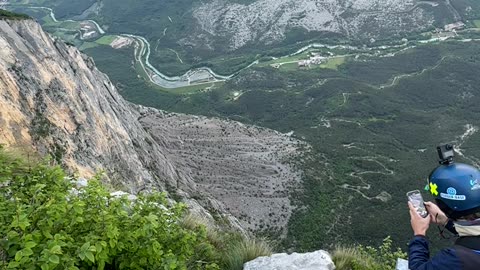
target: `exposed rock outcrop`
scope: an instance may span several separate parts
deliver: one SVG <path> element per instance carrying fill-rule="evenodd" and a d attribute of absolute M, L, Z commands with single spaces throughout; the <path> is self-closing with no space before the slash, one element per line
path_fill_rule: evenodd
<path fill-rule="evenodd" d="M 267 257 L 260 257 L 252 261 L 248 262 L 244 265 L 244 270 L 334 270 L 335 268 L 334 264 L 328 252 L 322 250 L 313 252 L 301 254 L 297 253 L 289 254 L 284 253 L 280 254 L 275 254 L 271 256 Z"/>
<path fill-rule="evenodd" d="M 91 60 L 74 48 L 54 39 L 43 31 L 37 23 L 31 20 L 9 22 L 2 20 L 0 24 L 0 129 L 0 142 L 11 146 L 32 145 L 43 154 L 50 153 L 59 160 L 61 159 L 67 167 L 85 177 L 92 177 L 97 170 L 105 170 L 111 179 L 121 179 L 132 193 L 154 186 L 182 182 L 184 187 L 190 187 L 194 185 L 190 178 L 177 171 L 166 157 L 165 152 L 143 129 L 130 106 L 118 93 L 106 75 L 98 71 Z"/>
<path fill-rule="evenodd" d="M 31 20 L 17 21 L 0 21 L 0 143 L 13 147 L 29 145 L 42 154 L 50 154 L 65 167 L 85 178 L 91 177 L 99 170 L 104 170 L 113 184 L 133 194 L 143 190 L 157 189 L 166 190 L 179 196 L 200 214 L 209 217 L 211 213 L 215 213 L 235 224 L 254 230 L 270 228 L 273 223 L 282 228 L 286 225 L 292 209 L 288 197 L 289 187 L 297 185 L 301 175 L 287 162 L 297 155 L 300 142 L 275 131 L 224 120 L 168 113 L 127 103 L 119 94 L 106 75 L 97 70 L 92 60 L 73 48 L 43 32 L 37 23 Z M 241 219 L 240 223 L 228 212 Z"/>
<path fill-rule="evenodd" d="M 168 152 L 175 167 L 194 180 L 197 186 L 197 190 L 210 195 L 223 204 L 217 204 L 213 201 L 207 202 L 214 208 L 221 208 L 225 212 L 229 212 L 240 218 L 243 227 L 253 230 L 271 229 L 282 231 L 286 227 L 292 208 L 288 196 L 290 191 L 297 187 L 301 175 L 287 163 L 298 155 L 299 141 L 269 129 L 244 125 L 238 122 L 218 119 L 163 112 L 149 108 L 139 108 L 141 115 L 139 119 L 147 132 Z"/>
<path fill-rule="evenodd" d="M 185 43 L 203 40 L 205 44 L 209 44 L 209 36 L 228 40 L 229 49 L 234 50 L 253 42 L 268 44 L 284 40 L 292 29 L 319 32 L 328 32 L 343 35 L 353 39 L 360 38 L 374 38 L 390 36 L 420 29 L 424 29 L 434 21 L 434 16 L 428 11 L 429 5 L 425 6 L 411 0 L 325 0 L 321 1 L 313 0 L 278 0 L 236 1 L 215 0 L 204 2 L 193 11 L 193 15 L 198 21 L 200 27 L 207 35 L 199 34 L 191 38 L 185 38 Z"/>

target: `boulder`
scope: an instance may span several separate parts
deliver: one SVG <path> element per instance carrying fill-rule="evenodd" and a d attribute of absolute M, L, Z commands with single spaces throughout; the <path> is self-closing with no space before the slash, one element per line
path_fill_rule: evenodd
<path fill-rule="evenodd" d="M 328 252 L 321 250 L 313 252 L 300 254 L 298 253 L 288 254 L 284 253 L 278 254 L 274 254 L 268 257 L 259 257 L 252 261 L 248 262 L 244 265 L 244 270 L 334 270 L 335 268 L 334 264 Z"/>

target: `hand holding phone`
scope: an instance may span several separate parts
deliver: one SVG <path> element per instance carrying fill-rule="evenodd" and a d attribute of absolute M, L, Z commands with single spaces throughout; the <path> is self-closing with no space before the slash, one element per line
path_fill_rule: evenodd
<path fill-rule="evenodd" d="M 414 191 L 407 192 L 408 201 L 412 203 L 418 214 L 424 218 L 428 216 L 428 213 L 425 206 L 423 198 L 419 190 L 412 190 Z"/>

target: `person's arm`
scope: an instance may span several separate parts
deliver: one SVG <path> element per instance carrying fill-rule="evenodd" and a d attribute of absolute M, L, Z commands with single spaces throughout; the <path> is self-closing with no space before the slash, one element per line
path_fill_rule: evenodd
<path fill-rule="evenodd" d="M 428 243 L 424 236 L 419 235 L 421 236 L 415 236 L 409 245 L 409 257 L 408 255 L 409 261 L 409 269 L 412 270 L 427 269 L 429 268 L 423 267 L 429 260 L 430 259 L 430 255 Z"/>
<path fill-rule="evenodd" d="M 460 261 L 456 255 L 454 250 L 450 249 L 446 249 L 441 251 L 435 256 L 430 260 L 429 247 L 428 242 L 424 236 L 415 236 L 409 245 L 409 270 L 450 270 L 463 269 Z"/>
<path fill-rule="evenodd" d="M 446 249 L 437 254 L 434 258 L 430 259 L 430 255 L 428 242 L 425 237 L 431 220 L 432 213 L 430 213 L 430 217 L 422 218 L 416 211 L 412 204 L 409 202 L 411 225 L 415 236 L 409 245 L 409 270 L 446 270 L 461 269 L 461 264 L 454 251 L 450 249 Z"/>
<path fill-rule="evenodd" d="M 430 216 L 431 222 L 432 224 L 436 224 L 442 226 L 443 226 L 449 231 L 455 235 L 459 235 L 455 229 L 453 221 L 449 219 L 441 209 L 435 204 L 431 202 L 425 202 L 426 209 Z"/>

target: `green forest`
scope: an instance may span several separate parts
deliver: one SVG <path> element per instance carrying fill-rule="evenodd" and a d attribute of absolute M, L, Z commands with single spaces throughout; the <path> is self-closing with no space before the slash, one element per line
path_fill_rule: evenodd
<path fill-rule="evenodd" d="M 372 58 L 360 61 L 350 59 L 336 70 L 318 69 L 299 71 L 282 71 L 269 67 L 257 67 L 243 72 L 232 80 L 205 93 L 174 94 L 157 89 L 146 82 L 137 80 L 123 71 L 130 67 L 120 59 L 133 52 L 127 49 L 114 51 L 109 49 L 85 51 L 95 58 L 97 65 L 116 81 L 123 96 L 132 102 L 172 111 L 228 118 L 267 127 L 284 132 L 294 131 L 294 136 L 309 143 L 313 148 L 305 159 L 292 161 L 305 170 L 304 191 L 295 194 L 293 200 L 301 207 L 290 220 L 288 237 L 284 240 L 285 248 L 291 247 L 300 250 L 312 250 L 332 245 L 339 242 L 350 243 L 377 244 L 389 234 L 400 247 L 407 243 L 411 235 L 405 193 L 410 190 L 423 188 L 429 173 L 437 164 L 435 146 L 444 142 L 461 143 L 465 154 L 473 160 L 478 160 L 478 132 L 464 142 L 459 140 L 468 125 L 478 126 L 479 79 L 476 72 L 480 69 L 480 43 L 449 43 L 421 46 L 387 58 Z M 233 91 L 243 93 L 236 99 L 231 98 Z M 374 198 L 382 193 L 386 196 L 384 201 Z M 344 188 L 345 184 L 359 187 L 353 190 Z M 433 240 L 436 247 L 448 244 Z"/>

